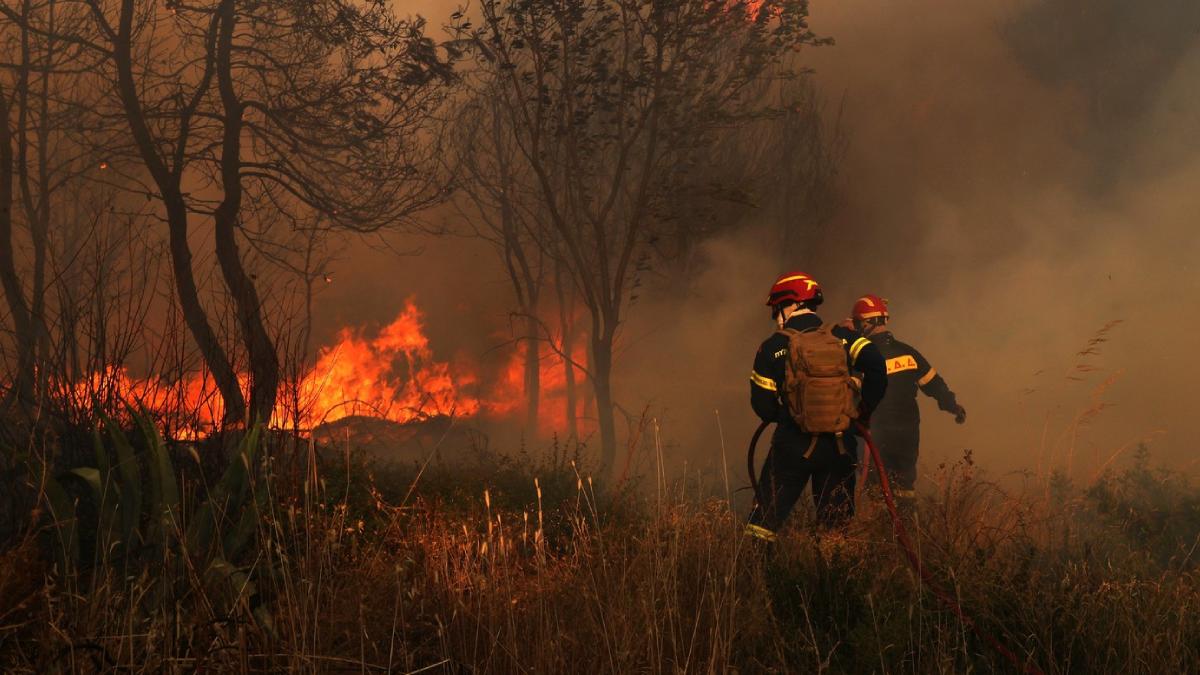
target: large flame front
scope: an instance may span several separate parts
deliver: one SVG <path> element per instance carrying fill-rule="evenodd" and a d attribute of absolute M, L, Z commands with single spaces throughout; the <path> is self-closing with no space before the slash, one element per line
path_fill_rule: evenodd
<path fill-rule="evenodd" d="M 475 367 L 463 360 L 452 365 L 436 358 L 425 331 L 423 314 L 413 299 L 409 299 L 396 319 L 376 331 L 342 328 L 333 344 L 319 349 L 315 363 L 296 379 L 282 386 L 270 423 L 272 427 L 309 431 L 323 424 L 351 416 L 366 416 L 406 423 L 442 416 L 469 417 L 483 414 L 497 418 L 518 417 L 524 412 L 523 349 L 518 347 L 491 385 L 481 383 Z M 124 368 L 110 368 L 70 387 L 67 393 L 79 409 L 87 409 L 93 399 L 110 400 L 116 397 L 137 402 L 160 417 L 167 433 L 177 438 L 194 438 L 212 431 L 223 417 L 223 401 L 211 377 L 202 372 L 171 383 L 159 378 L 134 378 Z M 536 431 L 546 434 L 567 429 L 567 376 L 561 358 L 542 358 L 540 365 L 541 400 Z M 576 418 L 580 418 L 586 405 L 582 394 L 575 398 Z M 581 346 L 573 347 L 573 358 L 578 364 L 587 361 Z M 243 392 L 249 388 L 245 377 L 241 381 Z"/>

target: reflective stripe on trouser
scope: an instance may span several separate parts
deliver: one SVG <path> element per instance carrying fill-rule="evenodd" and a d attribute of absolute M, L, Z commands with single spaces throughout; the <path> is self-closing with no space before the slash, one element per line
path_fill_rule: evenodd
<path fill-rule="evenodd" d="M 770 542 L 774 542 L 776 539 L 776 534 L 772 531 L 762 526 L 751 524 L 747 524 L 744 531 L 746 535 L 751 536 Z"/>
<path fill-rule="evenodd" d="M 756 505 L 750 517 L 749 523 L 773 531 L 779 530 L 811 481 L 818 522 L 822 527 L 833 528 L 845 526 L 853 515 L 854 506 L 853 501 L 855 477 L 854 447 L 856 438 L 847 434 L 840 441 L 847 449 L 844 453 L 832 433 L 821 435 L 810 456 L 805 456 L 809 443 L 809 435 L 803 434 L 790 439 L 782 445 L 773 445 L 764 463 L 759 481 L 759 491 L 764 503 Z"/>

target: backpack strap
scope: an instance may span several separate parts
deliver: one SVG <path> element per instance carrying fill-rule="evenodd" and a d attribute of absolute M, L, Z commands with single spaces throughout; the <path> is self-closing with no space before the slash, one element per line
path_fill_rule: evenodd
<path fill-rule="evenodd" d="M 814 332 L 816 332 L 821 330 L 826 327 L 823 325 L 819 327 L 803 330 L 787 327 L 786 326 L 778 329 L 774 332 L 777 334 L 783 335 L 790 338 L 793 334 L 798 335 Z"/>
<path fill-rule="evenodd" d="M 831 434 L 824 434 L 812 433 L 809 444 L 805 452 L 802 456 L 805 459 L 810 459 L 815 449 L 817 443 L 820 437 Z M 847 455 L 848 451 L 845 445 L 843 432 L 834 432 L 833 434 L 840 455 Z"/>

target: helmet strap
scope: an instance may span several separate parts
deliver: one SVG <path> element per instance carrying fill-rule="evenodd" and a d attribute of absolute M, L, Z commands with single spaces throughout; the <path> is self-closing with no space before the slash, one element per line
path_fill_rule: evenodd
<path fill-rule="evenodd" d="M 778 327 L 782 328 L 788 317 L 788 312 L 789 308 L 793 307 L 795 303 L 785 302 L 772 307 L 772 316 Z"/>

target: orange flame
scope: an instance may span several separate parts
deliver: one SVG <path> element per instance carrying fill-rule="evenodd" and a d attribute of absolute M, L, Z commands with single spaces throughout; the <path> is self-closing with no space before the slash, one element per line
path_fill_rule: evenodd
<path fill-rule="evenodd" d="M 470 373 L 451 374 L 449 364 L 435 360 L 428 339 L 424 333 L 423 315 L 411 298 L 398 317 L 370 340 L 357 331 L 342 329 L 336 344 L 321 350 L 315 365 L 299 383 L 301 428 L 307 428 L 353 415 L 369 415 L 403 423 L 441 415 L 472 416 L 480 410 L 479 400 L 461 391 L 462 386 L 473 384 L 476 378 Z M 289 419 L 288 411 L 277 408 L 275 424 Z"/>
<path fill-rule="evenodd" d="M 425 331 L 423 315 L 413 299 L 408 299 L 397 318 L 371 335 L 363 329 L 343 328 L 334 343 L 319 350 L 315 363 L 296 381 L 282 388 L 269 425 L 305 431 L 350 416 L 361 415 L 407 423 L 439 416 L 469 417 L 483 415 L 494 419 L 517 418 L 524 415 L 524 348 L 515 349 L 490 387 L 482 387 L 474 366 L 437 361 Z M 119 399 L 137 402 L 160 418 L 166 434 L 179 439 L 198 438 L 216 428 L 223 417 L 223 400 L 208 373 L 193 374 L 176 381 L 132 377 L 125 368 L 111 367 L 69 387 L 66 394 L 74 408 L 86 411 L 94 400 L 111 403 Z M 537 431 L 544 436 L 567 429 L 566 371 L 560 356 L 547 351 L 539 356 L 540 400 Z M 587 402 L 584 393 L 588 390 L 583 373 L 576 369 L 576 417 L 582 429 Z M 573 361 L 580 364 L 586 363 L 586 350 L 581 342 L 571 347 Z M 243 392 L 248 390 L 248 378 L 240 377 Z M 488 393 L 482 397 L 477 393 L 484 388 Z"/>
<path fill-rule="evenodd" d="M 547 438 L 556 432 L 563 433 L 568 429 L 567 373 L 561 354 L 552 349 L 539 347 L 539 378 L 538 433 Z M 522 415 L 526 404 L 525 389 L 525 358 L 529 343 L 524 341 L 512 354 L 485 405 L 487 412 L 497 417 Z M 588 407 L 585 392 L 589 391 L 584 374 L 579 368 L 574 368 L 575 390 L 575 419 L 581 435 L 591 427 L 592 421 L 585 413 Z M 576 364 L 587 364 L 587 350 L 582 341 L 577 341 L 571 348 L 571 359 Z M 565 347 L 559 347 L 565 352 Z"/>
<path fill-rule="evenodd" d="M 725 6 L 728 13 L 738 12 L 738 16 L 743 16 L 751 22 L 756 22 L 761 19 L 770 20 L 778 18 L 783 10 L 777 3 L 768 4 L 767 0 L 725 0 Z"/>

